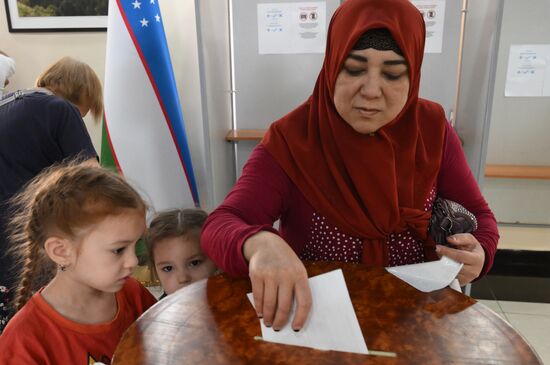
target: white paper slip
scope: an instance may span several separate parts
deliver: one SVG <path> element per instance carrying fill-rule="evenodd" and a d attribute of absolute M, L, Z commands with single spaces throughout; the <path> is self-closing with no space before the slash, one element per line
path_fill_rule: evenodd
<path fill-rule="evenodd" d="M 291 322 L 294 317 L 295 304 L 292 309 L 289 321 L 279 332 L 265 326 L 260 319 L 262 336 L 264 341 L 306 347 L 323 350 L 331 350 L 364 354 L 368 354 L 368 350 L 363 337 L 347 288 L 342 271 L 339 269 L 308 279 L 312 295 L 312 308 L 305 326 L 298 332 L 294 332 L 291 327 Z M 248 293 L 248 298 L 254 307 L 252 293 Z"/>
<path fill-rule="evenodd" d="M 386 268 L 387 271 L 419 290 L 425 292 L 429 292 L 441 289 L 449 285 L 455 278 L 461 269 L 463 265 L 445 256 L 443 256 L 440 260 L 431 262 L 391 267 Z"/>

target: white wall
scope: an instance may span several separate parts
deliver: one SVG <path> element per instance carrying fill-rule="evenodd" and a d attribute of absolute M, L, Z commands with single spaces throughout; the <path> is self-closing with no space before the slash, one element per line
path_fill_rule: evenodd
<path fill-rule="evenodd" d="M 489 1 L 470 1 L 467 14 L 463 50 L 463 58 L 461 78 L 461 85 L 456 123 L 457 130 L 464 143 L 464 148 L 471 170 L 478 181 L 482 186 L 485 167 L 485 161 L 487 137 L 490 122 L 487 111 L 487 105 L 491 102 L 496 53 L 498 41 L 502 0 L 493 0 Z"/>
<path fill-rule="evenodd" d="M 205 141 L 210 170 L 209 178 L 212 189 L 213 203 L 215 207 L 222 202 L 234 182 L 235 170 L 232 144 L 225 141 L 225 136 L 231 128 L 231 100 L 229 34 L 228 13 L 227 1 L 218 0 L 214 1 L 195 0 L 198 15 L 199 29 L 199 45 L 202 68 L 201 75 L 204 87 L 203 91 L 203 101 L 206 111 L 204 120 L 206 127 Z"/>
<path fill-rule="evenodd" d="M 550 44 L 550 23 L 548 19 L 550 12 L 550 0 L 530 0 L 528 7 L 522 0 L 504 0 L 493 100 L 491 107 L 491 118 L 487 156 L 487 164 L 521 165 L 541 165 L 550 166 L 550 145 L 548 141 L 550 134 L 550 97 L 505 97 L 504 93 L 510 46 L 512 44 Z M 542 224 L 550 224 L 550 180 L 531 180 L 486 178 L 483 191 L 500 222 Z"/>

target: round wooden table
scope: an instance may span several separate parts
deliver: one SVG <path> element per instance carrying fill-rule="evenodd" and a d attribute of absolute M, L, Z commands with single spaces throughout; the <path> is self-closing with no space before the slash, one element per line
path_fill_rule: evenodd
<path fill-rule="evenodd" d="M 260 324 L 246 295 L 251 289 L 249 279 L 235 278 L 223 274 L 198 282 L 163 299 L 140 317 L 127 331 L 115 352 L 112 364 L 154 365 L 199 364 L 522 364 L 543 364 L 526 341 L 507 323 L 491 310 L 469 297 L 450 289 L 445 289 L 430 293 L 420 292 L 380 268 L 368 267 L 358 264 L 326 263 L 305 264 L 310 277 L 342 267 L 346 282 L 368 349 L 395 353 L 396 357 L 387 357 L 318 350 L 265 342 L 254 338 L 261 335 Z"/>

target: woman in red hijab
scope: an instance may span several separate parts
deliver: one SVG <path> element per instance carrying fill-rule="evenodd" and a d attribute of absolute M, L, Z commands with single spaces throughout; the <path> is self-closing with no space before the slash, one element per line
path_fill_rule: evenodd
<path fill-rule="evenodd" d="M 299 331 L 305 322 L 311 305 L 311 297 L 302 260 L 361 262 L 369 265 L 390 266 L 409 264 L 436 259 L 443 254 L 465 264 L 457 277 L 463 285 L 486 273 L 491 267 L 499 237 L 495 220 L 469 169 L 457 135 L 448 124 L 441 106 L 418 96 L 425 37 L 425 26 L 421 14 L 408 0 L 347 0 L 335 12 L 329 28 L 325 59 L 312 95 L 303 105 L 272 124 L 261 144 L 252 153 L 239 180 L 222 204 L 208 218 L 201 237 L 203 249 L 224 270 L 235 275 L 250 275 L 257 314 L 276 330 L 285 326 L 293 298 L 298 302 L 292 328 Z M 427 233 L 432 204 L 436 195 L 458 202 L 473 213 L 479 222 L 475 234 L 457 234 L 448 239 L 453 248 L 436 245 Z M 280 219 L 280 228 L 276 231 L 271 224 Z"/>

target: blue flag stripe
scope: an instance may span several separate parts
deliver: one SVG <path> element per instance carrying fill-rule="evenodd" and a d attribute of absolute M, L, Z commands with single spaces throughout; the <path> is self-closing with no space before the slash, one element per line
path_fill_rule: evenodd
<path fill-rule="evenodd" d="M 132 39 L 143 63 L 159 101 L 162 110 L 166 118 L 182 163 L 193 197 L 196 206 L 200 206 L 198 194 L 183 119 L 166 39 L 159 7 L 155 0 L 134 0 L 134 2 L 117 0 L 117 3 Z"/>

